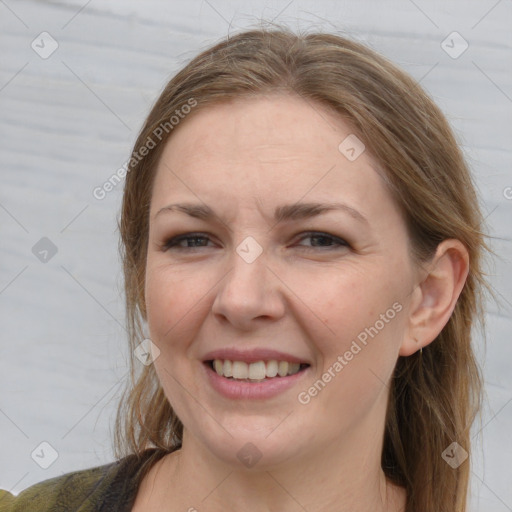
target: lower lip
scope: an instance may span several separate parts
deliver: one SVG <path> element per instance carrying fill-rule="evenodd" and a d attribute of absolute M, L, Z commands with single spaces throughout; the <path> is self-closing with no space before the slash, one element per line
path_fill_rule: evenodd
<path fill-rule="evenodd" d="M 213 388 L 219 393 L 229 399 L 267 399 L 275 396 L 289 389 L 299 382 L 309 370 L 309 366 L 295 374 L 290 376 L 269 378 L 261 382 L 248 382 L 231 379 L 221 376 L 210 367 L 206 362 L 202 364 Z"/>

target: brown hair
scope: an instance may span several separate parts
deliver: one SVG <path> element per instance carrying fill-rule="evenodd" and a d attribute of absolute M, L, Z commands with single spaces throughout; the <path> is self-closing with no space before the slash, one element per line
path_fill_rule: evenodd
<path fill-rule="evenodd" d="M 144 286 L 152 183 L 162 150 L 173 129 L 168 120 L 185 105 L 194 103 L 194 113 L 206 106 L 244 96 L 284 91 L 298 96 L 311 103 L 327 106 L 348 122 L 384 171 L 389 190 L 402 211 L 409 231 L 413 260 L 420 265 L 428 261 L 441 241 L 450 238 L 459 239 L 469 251 L 470 271 L 453 313 L 438 337 L 419 354 L 399 358 L 391 384 L 382 457 L 382 467 L 388 479 L 407 490 L 407 512 L 465 512 L 470 473 L 469 459 L 454 470 L 440 455 L 454 440 L 470 453 L 470 428 L 481 404 L 481 376 L 471 344 L 471 331 L 475 318 L 483 324 L 483 287 L 487 286 L 482 269 L 483 250 L 487 249 L 482 232 L 483 222 L 474 185 L 460 149 L 442 112 L 413 79 L 374 51 L 350 39 L 327 33 L 296 34 L 283 27 L 268 29 L 253 29 L 232 36 L 202 52 L 172 78 L 154 105 L 134 146 L 133 155 L 138 159 L 127 174 L 119 226 L 121 237 L 120 248 L 124 266 L 127 318 L 131 352 L 143 340 L 142 322 L 145 318 Z M 131 379 L 118 411 L 115 436 L 116 457 L 157 447 L 161 456 L 181 447 L 183 427 L 160 387 L 153 365 L 143 366 L 131 356 Z M 163 126 L 168 126 L 156 146 L 140 158 L 140 150 Z"/>

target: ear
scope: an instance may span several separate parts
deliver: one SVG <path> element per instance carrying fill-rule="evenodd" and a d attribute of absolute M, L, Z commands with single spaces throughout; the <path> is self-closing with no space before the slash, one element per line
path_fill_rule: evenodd
<path fill-rule="evenodd" d="M 430 343 L 436 338 L 447 323 L 455 307 L 457 301 L 465 283 L 469 270 L 469 255 L 465 246 L 459 240 L 447 239 L 439 244 L 435 254 L 413 291 L 409 312 L 409 321 L 399 353 L 402 356 L 408 356 L 419 350 Z"/>

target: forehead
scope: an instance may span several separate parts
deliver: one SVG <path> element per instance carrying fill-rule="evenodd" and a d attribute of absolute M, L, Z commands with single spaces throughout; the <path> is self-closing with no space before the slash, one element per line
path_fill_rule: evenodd
<path fill-rule="evenodd" d="M 322 105 L 293 96 L 277 95 L 248 97 L 210 106 L 197 111 L 181 122 L 166 144 L 156 173 L 151 207 L 152 213 L 169 202 L 185 199 L 233 209 L 248 207 L 256 201 L 260 205 L 268 205 L 269 211 L 278 203 L 304 200 L 333 202 L 339 200 L 358 205 L 358 209 L 368 215 L 399 214 L 383 181 L 378 164 L 366 150 L 357 156 L 362 148 L 361 142 L 354 138 L 350 125 Z M 347 145 L 354 149 L 347 159 Z"/>

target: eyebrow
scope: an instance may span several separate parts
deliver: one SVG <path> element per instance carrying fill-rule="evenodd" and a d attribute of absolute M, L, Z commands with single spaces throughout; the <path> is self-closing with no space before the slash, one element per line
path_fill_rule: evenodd
<path fill-rule="evenodd" d="M 344 203 L 295 203 L 293 204 L 277 206 L 274 213 L 274 219 L 277 223 L 285 221 L 292 221 L 310 218 L 331 211 L 343 211 L 359 222 L 369 224 L 368 220 L 359 211 Z M 182 212 L 192 217 L 204 220 L 208 220 L 214 217 L 218 217 L 212 209 L 208 206 L 203 204 L 183 203 L 173 203 L 162 208 L 156 213 L 155 218 L 163 213 L 173 211 Z"/>

